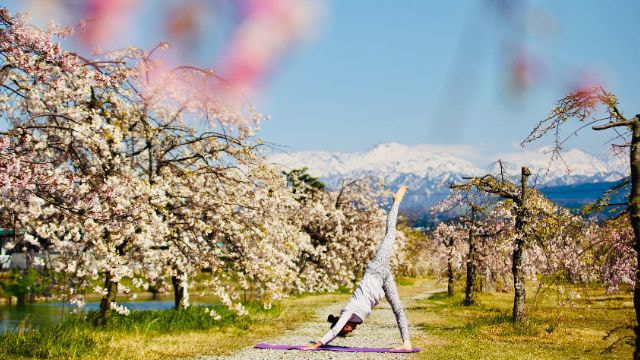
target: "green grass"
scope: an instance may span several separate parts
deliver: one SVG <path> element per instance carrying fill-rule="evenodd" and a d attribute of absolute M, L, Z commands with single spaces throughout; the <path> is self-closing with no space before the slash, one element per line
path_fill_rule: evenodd
<path fill-rule="evenodd" d="M 408 309 L 410 321 L 419 327 L 422 333 L 416 344 L 426 349 L 417 356 L 421 359 L 520 359 L 525 358 L 548 359 L 578 359 L 631 358 L 632 348 L 623 342 L 611 349 L 607 349 L 617 338 L 631 336 L 631 329 L 623 329 L 606 339 L 607 334 L 620 325 L 632 323 L 634 315 L 629 292 L 608 297 L 599 288 L 591 288 L 589 297 L 583 297 L 570 305 L 558 306 L 558 294 L 550 289 L 538 295 L 534 304 L 532 290 L 526 305 L 527 319 L 524 323 L 514 323 L 511 319 L 512 293 L 478 294 L 476 305 L 462 306 L 463 294 L 458 292 L 453 297 L 441 292 L 418 302 Z"/>
<path fill-rule="evenodd" d="M 260 304 L 251 303 L 244 305 L 250 314 L 239 316 L 221 305 L 208 306 L 222 317 L 217 321 L 204 311 L 204 307 L 194 306 L 181 311 L 171 310 L 155 310 L 133 311 L 127 316 L 114 314 L 106 324 L 97 327 L 92 324 L 95 313 L 70 316 L 57 326 L 40 329 L 32 329 L 27 319 L 14 330 L 0 334 L 0 358 L 72 359 L 107 353 L 109 341 L 118 338 L 134 337 L 142 335 L 148 337 L 160 334 L 165 335 L 178 335 L 193 332 L 228 330 L 245 331 L 256 325 L 279 316 L 283 309 L 282 305 L 275 305 L 269 309 L 264 309 Z"/>
<path fill-rule="evenodd" d="M 282 310 L 282 306 L 278 304 L 274 305 L 269 309 L 265 309 L 262 305 L 255 303 L 244 304 L 249 313 L 245 316 L 240 316 L 221 305 L 206 306 L 222 317 L 217 321 L 204 311 L 205 307 L 193 306 L 180 311 L 174 310 L 156 310 L 132 311 L 128 316 L 114 314 L 108 323 L 103 326 L 102 330 L 126 332 L 162 333 L 173 332 L 181 332 L 199 330 L 205 330 L 215 328 L 219 329 L 229 327 L 234 327 L 245 330 L 262 319 L 278 316 Z M 72 317 L 65 321 L 65 325 L 72 328 L 92 326 L 93 313 L 80 317 Z"/>
<path fill-rule="evenodd" d="M 607 348 L 619 338 L 631 335 L 631 330 L 624 328 L 605 339 L 609 332 L 619 326 L 632 323 L 634 316 L 631 293 L 625 292 L 615 295 L 607 295 L 597 286 L 580 289 L 584 295 L 571 305 L 558 306 L 559 293 L 551 289 L 542 290 L 535 299 L 533 291 L 529 291 L 526 305 L 527 322 L 515 324 L 511 320 L 512 293 L 477 294 L 477 304 L 468 307 L 462 305 L 463 295 L 460 291 L 451 297 L 443 293 L 433 294 L 429 299 L 411 300 L 415 295 L 440 287 L 433 279 L 398 278 L 400 296 L 405 300 L 408 320 L 417 331 L 412 332 L 412 342 L 423 349 L 420 353 L 407 357 L 421 359 L 577 359 L 631 358 L 632 348 L 623 342 L 607 353 Z M 75 316 L 68 318 L 59 326 L 39 331 L 30 329 L 27 323 L 20 327 L 23 331 L 0 334 L 0 359 L 86 359 L 90 360 L 119 359 L 144 360 L 186 358 L 198 355 L 225 355 L 285 331 L 298 328 L 301 323 L 316 317 L 316 309 L 332 302 L 348 300 L 348 294 L 312 294 L 292 297 L 267 310 L 255 303 L 246 304 L 249 315 L 239 317 L 218 304 L 212 308 L 223 318 L 215 321 L 200 307 L 191 307 L 184 311 L 133 311 L 127 316 L 115 315 L 104 327 L 94 328 L 90 317 Z"/>
<path fill-rule="evenodd" d="M 11 331 L 0 334 L 0 358 L 15 359 L 72 359 L 81 358 L 90 354 L 103 351 L 106 347 L 109 339 L 108 337 L 99 335 L 89 329 L 61 324 L 51 328 L 39 330 L 33 329 L 27 321 L 23 321 L 15 332 Z"/>
<path fill-rule="evenodd" d="M 403 277 L 399 277 L 395 279 L 398 286 L 411 286 L 415 284 L 415 279 L 413 278 Z"/>
<path fill-rule="evenodd" d="M 93 325 L 93 314 L 68 316 L 60 325 L 41 329 L 32 329 L 26 320 L 18 328 L 22 331 L 13 331 L 0 334 L 0 359 L 130 359 L 135 360 L 170 359 L 192 357 L 196 355 L 223 355 L 254 343 L 258 340 L 274 333 L 295 328 L 300 323 L 308 320 L 315 315 L 317 307 L 334 301 L 346 299 L 345 295 L 324 294 L 306 297 L 296 297 L 273 305 L 269 310 L 257 303 L 244 304 L 249 315 L 239 316 L 220 305 L 207 306 L 221 316 L 220 320 L 215 320 L 199 306 L 193 306 L 181 311 L 171 310 L 155 310 L 133 311 L 127 316 L 114 314 L 106 324 L 97 327 Z"/>

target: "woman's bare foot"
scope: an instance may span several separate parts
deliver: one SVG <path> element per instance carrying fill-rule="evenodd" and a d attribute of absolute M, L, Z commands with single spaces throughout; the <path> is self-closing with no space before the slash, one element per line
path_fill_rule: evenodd
<path fill-rule="evenodd" d="M 411 341 L 405 341 L 402 345 L 392 349 L 394 350 L 409 351 L 413 350 L 413 348 L 410 342 Z"/>
<path fill-rule="evenodd" d="M 401 202 L 407 190 L 407 186 L 403 185 L 402 185 L 393 196 L 393 198 L 394 202 L 398 203 Z"/>

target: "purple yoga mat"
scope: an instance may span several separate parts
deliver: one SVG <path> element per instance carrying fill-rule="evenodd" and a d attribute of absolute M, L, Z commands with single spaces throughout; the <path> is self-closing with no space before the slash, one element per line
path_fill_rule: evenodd
<path fill-rule="evenodd" d="M 387 353 L 408 353 L 419 352 L 421 348 L 414 347 L 411 351 L 401 350 L 395 350 L 388 348 L 369 348 L 349 347 L 339 346 L 325 345 L 327 346 L 322 346 L 314 350 L 307 350 L 310 351 L 326 351 L 349 352 L 364 352 Z M 298 345 L 280 345 L 272 344 L 260 343 L 256 345 L 253 348 L 264 349 L 287 350 L 302 350 L 304 346 Z"/>

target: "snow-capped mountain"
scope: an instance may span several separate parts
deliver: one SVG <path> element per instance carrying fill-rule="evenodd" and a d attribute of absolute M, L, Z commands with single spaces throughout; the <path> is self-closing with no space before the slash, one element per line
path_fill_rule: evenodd
<path fill-rule="evenodd" d="M 486 159 L 501 159 L 505 164 L 505 168 L 514 180 L 519 179 L 519 167 L 528 166 L 533 172 L 532 180 L 539 186 L 571 185 L 575 184 L 614 181 L 624 177 L 627 172 L 626 159 L 613 156 L 599 158 L 576 148 L 562 152 L 562 158 L 551 162 L 548 148 L 496 154 L 495 156 L 481 156 L 479 151 L 470 146 L 458 145 L 436 145 L 426 144 L 409 146 L 395 143 L 383 143 L 365 151 L 351 153 L 320 151 L 306 151 L 274 155 L 269 159 L 274 163 L 289 169 L 307 167 L 310 174 L 317 177 L 331 188 L 338 188 L 343 180 L 367 177 L 375 177 L 383 179 L 386 185 L 393 189 L 401 185 L 409 186 L 405 207 L 416 207 L 423 208 L 432 204 L 447 196 L 449 183 L 462 181 L 464 176 L 474 176 L 489 173 L 495 173 L 496 164 L 488 163 Z"/>

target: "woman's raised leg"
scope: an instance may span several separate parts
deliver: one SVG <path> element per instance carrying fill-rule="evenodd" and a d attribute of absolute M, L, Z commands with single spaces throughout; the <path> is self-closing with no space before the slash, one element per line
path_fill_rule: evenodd
<path fill-rule="evenodd" d="M 385 236 L 378 249 L 374 257 L 371 261 L 368 267 L 371 268 L 376 268 L 383 265 L 388 265 L 393 251 L 393 247 L 395 240 L 396 227 L 399 204 L 402 200 L 407 189 L 407 186 L 401 186 L 397 192 L 393 195 L 394 202 L 388 213 L 386 227 Z"/>

